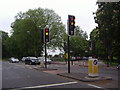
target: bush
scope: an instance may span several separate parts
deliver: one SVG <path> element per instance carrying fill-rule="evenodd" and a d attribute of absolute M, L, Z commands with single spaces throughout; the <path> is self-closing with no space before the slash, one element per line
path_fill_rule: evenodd
<path fill-rule="evenodd" d="M 65 58 L 58 57 L 54 57 L 50 59 L 53 61 L 66 61 Z"/>

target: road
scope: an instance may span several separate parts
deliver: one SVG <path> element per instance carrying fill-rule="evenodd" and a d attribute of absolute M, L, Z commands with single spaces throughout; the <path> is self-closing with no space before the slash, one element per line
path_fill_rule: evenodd
<path fill-rule="evenodd" d="M 16 63 L 2 62 L 2 86 L 3 90 L 6 89 L 26 89 L 30 90 L 28 89 L 43 88 L 91 88 L 96 90 L 97 87 L 97 89 L 100 88 L 96 86 L 96 87 L 89 84 L 77 81 L 62 77 L 58 76 L 54 74 L 51 74 L 37 70 L 36 70 L 32 68 L 31 67 L 31 66 L 23 64 L 24 63 Z"/>

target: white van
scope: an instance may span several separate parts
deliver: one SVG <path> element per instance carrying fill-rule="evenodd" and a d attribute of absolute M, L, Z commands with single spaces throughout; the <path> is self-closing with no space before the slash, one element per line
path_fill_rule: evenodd
<path fill-rule="evenodd" d="M 45 64 L 45 57 L 39 57 L 37 58 L 41 61 L 40 62 L 43 60 Z M 51 61 L 48 57 L 47 59 L 47 63 L 51 64 L 52 60 Z"/>

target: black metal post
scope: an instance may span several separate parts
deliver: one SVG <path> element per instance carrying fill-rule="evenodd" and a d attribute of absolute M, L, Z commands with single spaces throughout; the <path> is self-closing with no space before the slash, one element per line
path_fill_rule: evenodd
<path fill-rule="evenodd" d="M 46 45 L 46 41 L 45 43 L 45 68 L 47 68 L 47 52 Z"/>
<path fill-rule="evenodd" d="M 69 42 L 70 44 L 69 39 L 69 34 L 68 36 L 68 73 L 70 73 L 70 45 Z"/>

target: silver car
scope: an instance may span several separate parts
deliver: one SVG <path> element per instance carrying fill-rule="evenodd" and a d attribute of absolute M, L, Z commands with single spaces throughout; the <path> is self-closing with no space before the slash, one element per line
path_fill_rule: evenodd
<path fill-rule="evenodd" d="M 39 58 L 33 57 L 27 57 L 25 60 L 25 64 L 29 64 L 30 65 L 34 64 L 38 64 L 39 66 L 40 62 L 38 59 Z"/>
<path fill-rule="evenodd" d="M 12 57 L 8 60 L 13 63 L 18 63 L 19 61 L 19 59 Z"/>
<path fill-rule="evenodd" d="M 24 57 L 21 59 L 24 63 L 25 61 L 25 59 L 29 57 Z"/>

